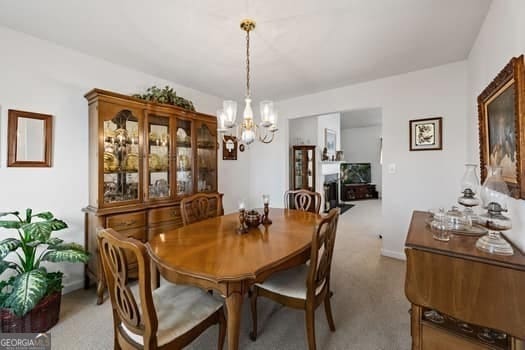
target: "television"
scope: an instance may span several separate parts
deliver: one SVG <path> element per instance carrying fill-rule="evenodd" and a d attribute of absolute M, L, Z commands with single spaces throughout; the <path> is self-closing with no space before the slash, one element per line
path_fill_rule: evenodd
<path fill-rule="evenodd" d="M 341 184 L 366 184 L 371 183 L 371 163 L 341 163 L 340 168 Z"/>

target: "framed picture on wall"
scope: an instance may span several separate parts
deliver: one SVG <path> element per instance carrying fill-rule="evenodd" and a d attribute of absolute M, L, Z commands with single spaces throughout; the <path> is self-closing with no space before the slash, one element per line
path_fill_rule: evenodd
<path fill-rule="evenodd" d="M 525 119 L 525 104 L 524 59 L 522 55 L 512 59 L 478 97 L 478 107 L 479 129 L 481 175 L 482 183 L 487 175 L 486 165 L 501 167 L 503 179 L 508 186 L 512 197 L 525 199 L 525 185 L 522 178 L 525 168 L 521 160 L 521 152 L 524 141 L 523 136 Z"/>
<path fill-rule="evenodd" d="M 419 151 L 442 150 L 442 117 L 431 117 L 433 118 L 428 118 L 412 120 L 409 121 L 410 145 L 410 151 Z"/>
<path fill-rule="evenodd" d="M 222 144 L 223 156 L 223 160 L 237 160 L 237 148 L 238 142 L 236 137 L 234 136 L 224 135 Z"/>
<path fill-rule="evenodd" d="M 331 129 L 325 128 L 325 148 L 327 149 L 327 153 L 331 159 L 332 154 L 334 157 L 336 153 L 336 138 L 337 136 L 335 131 Z"/>

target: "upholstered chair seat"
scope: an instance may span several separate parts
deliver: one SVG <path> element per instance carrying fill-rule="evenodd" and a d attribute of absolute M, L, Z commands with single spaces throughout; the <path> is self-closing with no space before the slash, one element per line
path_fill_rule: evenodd
<path fill-rule="evenodd" d="M 257 287 L 271 292 L 277 294 L 296 299 L 306 300 L 307 296 L 307 286 L 306 281 L 310 267 L 305 264 L 274 274 L 263 283 L 256 284 Z M 322 290 L 325 285 L 324 283 L 316 288 L 316 295 L 322 292 Z"/>
<path fill-rule="evenodd" d="M 192 329 L 216 312 L 223 306 L 223 303 L 201 289 L 189 286 L 170 284 L 166 283 L 152 292 L 153 301 L 157 315 L 158 320 L 157 341 L 159 346 L 166 344 Z M 124 331 L 131 339 L 139 344 L 143 345 L 143 338 L 127 329 L 124 323 L 120 324 Z"/>

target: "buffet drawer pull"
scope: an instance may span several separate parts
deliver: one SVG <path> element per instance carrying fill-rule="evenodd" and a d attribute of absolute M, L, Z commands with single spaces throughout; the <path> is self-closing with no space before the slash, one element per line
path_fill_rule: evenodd
<path fill-rule="evenodd" d="M 130 220 L 132 221 L 128 221 L 121 223 L 126 226 L 130 226 L 136 223 L 136 220 Z"/>

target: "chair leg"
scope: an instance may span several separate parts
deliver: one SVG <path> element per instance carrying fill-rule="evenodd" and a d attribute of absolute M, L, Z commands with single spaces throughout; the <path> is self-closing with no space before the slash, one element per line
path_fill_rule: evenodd
<path fill-rule="evenodd" d="M 333 318 L 330 300 L 330 295 L 328 294 L 325 298 L 324 302 L 325 310 L 326 315 L 330 330 L 333 332 L 335 332 L 335 324 Z"/>
<path fill-rule="evenodd" d="M 224 345 L 226 334 L 227 323 L 226 320 L 224 313 L 224 309 L 222 308 L 218 311 L 220 313 L 218 314 L 219 320 L 219 331 L 218 346 L 218 350 L 222 350 Z"/>
<path fill-rule="evenodd" d="M 311 350 L 316 350 L 315 329 L 315 310 L 313 309 L 307 308 L 305 311 L 306 328 L 308 344 L 308 349 Z"/>
<path fill-rule="evenodd" d="M 249 335 L 251 340 L 255 341 L 257 337 L 257 305 L 258 289 L 255 285 L 250 296 L 251 311 L 252 317 L 252 330 Z"/>

